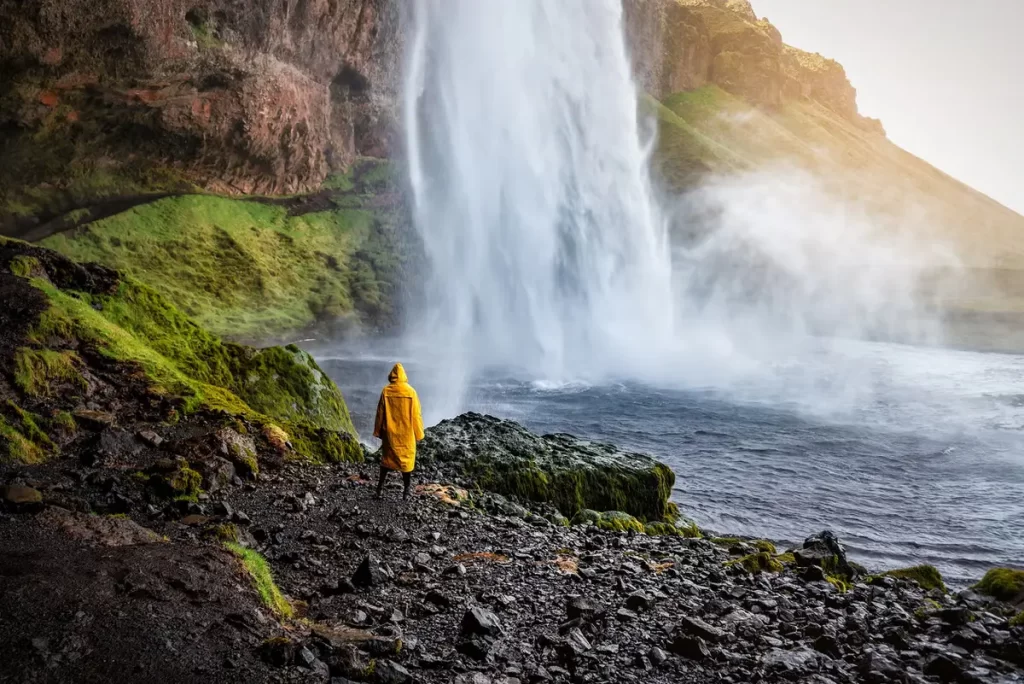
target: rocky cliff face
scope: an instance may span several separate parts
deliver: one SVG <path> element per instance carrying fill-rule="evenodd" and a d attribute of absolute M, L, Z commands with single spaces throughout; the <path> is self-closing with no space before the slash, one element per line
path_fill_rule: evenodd
<path fill-rule="evenodd" d="M 344 168 L 357 156 L 388 157 L 397 150 L 397 109 L 402 47 L 401 0 L 169 0 L 153 4 L 139 0 L 0 0 L 0 68 L 10 76 L 0 88 L 0 140 L 3 148 L 0 181 L 0 218 L 55 215 L 104 197 L 132 195 L 139 192 L 202 189 L 231 194 L 275 194 L 305 192 L 318 187 L 330 171 Z M 641 86 L 657 98 L 714 84 L 757 105 L 775 107 L 792 98 L 811 98 L 865 129 L 880 130 L 878 124 L 858 116 L 853 89 L 838 63 L 788 47 L 771 23 L 757 18 L 747 0 L 624 0 L 625 30 Z"/>
<path fill-rule="evenodd" d="M 54 186 L 87 196 L 101 177 L 128 190 L 141 186 L 193 184 L 228 193 L 294 193 L 317 187 L 331 169 L 343 167 L 357 155 L 387 156 L 393 146 L 400 43 L 399 8 L 392 0 L 172 0 L 153 3 L 140 0 L 0 0 L 0 70 L 13 76 L 0 87 L 0 129 L 7 168 L 17 170 L 5 185 L 43 185 L 43 194 Z M 33 211 L 33 192 L 13 199 L 13 211 Z"/>
<path fill-rule="evenodd" d="M 805 52 L 784 44 L 780 32 L 766 19 L 758 20 L 748 0 L 624 0 L 625 33 L 632 53 L 638 81 L 647 92 L 660 99 L 680 91 L 715 85 L 756 105 L 775 107 L 790 99 L 812 99 L 866 130 L 882 132 L 880 122 L 859 115 L 856 105 L 856 91 L 849 82 L 841 65 L 820 55 Z"/>

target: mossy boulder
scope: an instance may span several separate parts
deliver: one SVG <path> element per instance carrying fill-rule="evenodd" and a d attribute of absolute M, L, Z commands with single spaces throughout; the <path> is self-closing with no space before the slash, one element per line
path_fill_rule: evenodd
<path fill-rule="evenodd" d="M 595 525 L 599 528 L 606 531 L 643 533 L 646 530 L 644 524 L 631 515 L 618 511 L 609 511 L 601 514 L 600 518 Z"/>
<path fill-rule="evenodd" d="M 771 553 L 764 551 L 761 551 L 731 560 L 726 562 L 726 566 L 737 566 L 752 574 L 759 574 L 763 572 L 779 573 L 783 571 L 784 567 L 782 562 Z"/>
<path fill-rule="evenodd" d="M 1024 601 L 1024 570 L 1001 567 L 1002 568 L 993 568 L 986 572 L 982 580 L 973 586 L 974 590 L 1003 601 L 1014 602 Z"/>
<path fill-rule="evenodd" d="M 0 406 L 0 458 L 32 464 L 57 452 L 76 423 L 67 416 L 104 415 L 126 422 L 139 419 L 175 422 L 197 413 L 229 424 L 242 421 L 259 427 L 274 425 L 296 456 L 316 461 L 362 461 L 363 454 L 341 393 L 307 353 L 294 346 L 257 349 L 223 341 L 191 320 L 158 293 L 130 277 L 95 264 L 80 265 L 52 251 L 0 237 L 0 396 L 13 397 Z M 92 404 L 99 399 L 109 405 L 84 409 L 88 387 Z"/>
<path fill-rule="evenodd" d="M 638 519 L 641 530 L 643 522 L 674 521 L 678 515 L 677 507 L 669 501 L 675 476 L 669 467 L 643 454 L 624 452 L 609 444 L 586 442 L 565 434 L 538 436 L 514 422 L 474 413 L 467 413 L 454 419 L 446 420 L 428 430 L 418 449 L 418 462 L 421 468 L 436 475 L 468 479 L 479 489 L 530 502 L 549 502 L 570 519 L 586 509 L 624 512 Z"/>
<path fill-rule="evenodd" d="M 938 589 L 944 593 L 947 591 L 941 574 L 938 569 L 931 565 L 920 565 L 911 567 L 891 570 L 882 573 L 882 575 L 896 578 L 913 580 L 923 589 L 927 591 Z"/>

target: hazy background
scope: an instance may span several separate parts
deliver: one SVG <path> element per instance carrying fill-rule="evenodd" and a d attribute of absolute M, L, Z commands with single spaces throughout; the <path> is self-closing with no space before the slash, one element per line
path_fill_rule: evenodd
<path fill-rule="evenodd" d="M 974 2 L 942 0 L 750 0 L 758 16 L 768 18 L 781 32 L 785 43 L 832 58 L 842 64 L 857 91 L 860 113 L 881 119 L 892 141 L 1018 212 L 1024 213 L 1024 45 L 1019 37 L 1024 21 L 1024 0 L 978 0 Z"/>

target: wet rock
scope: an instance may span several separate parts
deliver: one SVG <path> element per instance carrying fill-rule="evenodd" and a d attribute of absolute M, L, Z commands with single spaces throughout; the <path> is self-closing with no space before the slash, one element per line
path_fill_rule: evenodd
<path fill-rule="evenodd" d="M 654 667 L 659 667 L 665 663 L 668 658 L 667 654 L 660 648 L 656 647 L 652 647 L 647 653 L 647 657 L 648 659 Z"/>
<path fill-rule="evenodd" d="M 724 635 L 723 630 L 713 626 L 696 617 L 683 617 L 677 626 L 676 631 L 681 634 L 699 637 L 704 640 L 713 643 L 720 641 Z"/>
<path fill-rule="evenodd" d="M 841 654 L 839 645 L 837 640 L 833 635 L 823 634 L 815 639 L 813 646 L 816 650 L 833 658 L 839 658 Z"/>
<path fill-rule="evenodd" d="M 672 640 L 669 647 L 672 652 L 687 659 L 696 660 L 711 659 L 711 653 L 704 639 L 686 634 L 676 634 Z"/>
<path fill-rule="evenodd" d="M 412 677 L 410 673 L 406 668 L 399 664 L 389 660 L 383 660 L 376 663 L 373 673 L 373 681 L 382 684 L 405 684 L 411 681 Z"/>
<path fill-rule="evenodd" d="M 425 596 L 425 601 L 433 605 L 443 609 L 447 609 L 452 607 L 453 603 L 450 597 L 436 590 L 432 590 Z"/>
<path fill-rule="evenodd" d="M 478 636 L 471 636 L 459 642 L 456 646 L 456 650 L 460 653 L 478 661 L 486 661 L 490 656 L 490 652 L 495 640 L 488 637 Z"/>
<path fill-rule="evenodd" d="M 821 657 L 817 652 L 806 648 L 801 648 L 794 650 L 786 650 L 775 648 L 761 658 L 764 665 L 768 670 L 796 673 L 806 672 L 816 667 Z"/>
<path fill-rule="evenodd" d="M 570 620 L 589 617 L 596 613 L 596 606 L 590 601 L 578 595 L 569 597 L 566 602 L 566 612 Z"/>
<path fill-rule="evenodd" d="M 475 606 L 467 611 L 462 619 L 461 626 L 462 633 L 465 635 L 498 636 L 501 632 L 501 626 L 499 618 L 492 612 L 479 606 Z"/>
<path fill-rule="evenodd" d="M 41 510 L 43 506 L 43 498 L 41 492 L 31 487 L 20 485 L 5 485 L 0 488 L 0 501 L 9 509 L 18 512 L 28 512 Z"/>
<path fill-rule="evenodd" d="M 969 678 L 960 660 L 945 654 L 937 654 L 926 661 L 923 668 L 923 673 L 929 676 L 936 677 L 943 682 L 966 682 L 973 681 L 973 678 Z"/>
<path fill-rule="evenodd" d="M 625 604 L 626 608 L 635 611 L 645 611 L 649 610 L 654 606 L 653 601 L 649 595 L 641 590 L 639 590 L 627 596 Z"/>
<path fill-rule="evenodd" d="M 383 582 L 383 575 L 378 561 L 372 556 L 367 555 L 363 558 L 352 577 L 351 582 L 353 586 L 361 588 L 368 588 L 381 585 Z"/>
<path fill-rule="evenodd" d="M 262 643 L 259 649 L 260 657 L 267 663 L 275 667 L 284 667 L 291 664 L 295 657 L 297 644 L 291 639 L 286 637 L 274 637 Z"/>
<path fill-rule="evenodd" d="M 158 448 L 164 442 L 163 438 L 154 431 L 150 429 L 144 429 L 136 432 L 136 437 L 141 441 L 151 447 Z"/>

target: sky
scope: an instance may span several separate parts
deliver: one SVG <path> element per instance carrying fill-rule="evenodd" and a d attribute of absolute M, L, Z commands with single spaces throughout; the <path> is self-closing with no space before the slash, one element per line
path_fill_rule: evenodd
<path fill-rule="evenodd" d="M 835 59 L 843 65 L 858 94 L 860 113 L 881 119 L 891 141 L 1018 212 L 1024 211 L 1024 0 L 777 0 L 750 0 L 757 16 L 769 19 L 781 32 L 785 43 Z"/>

